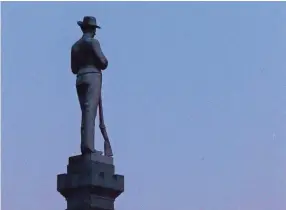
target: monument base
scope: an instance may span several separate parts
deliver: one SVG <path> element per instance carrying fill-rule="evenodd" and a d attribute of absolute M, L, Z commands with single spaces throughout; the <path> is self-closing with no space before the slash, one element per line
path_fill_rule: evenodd
<path fill-rule="evenodd" d="M 57 177 L 57 191 L 63 196 L 64 196 L 67 202 L 67 210 L 114 210 L 114 204 L 115 200 L 124 190 L 124 176 L 115 174 L 115 169 L 112 157 L 103 156 L 101 152 L 94 153 L 69 157 L 69 163 L 67 167 L 67 174 L 59 174 Z"/>

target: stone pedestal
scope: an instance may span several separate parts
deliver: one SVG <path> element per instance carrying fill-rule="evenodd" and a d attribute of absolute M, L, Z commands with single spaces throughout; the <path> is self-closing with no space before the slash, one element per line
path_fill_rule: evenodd
<path fill-rule="evenodd" d="M 114 204 L 115 200 L 124 190 L 124 176 L 115 174 L 115 168 L 113 164 L 113 158 L 109 157 L 103 156 L 101 152 L 94 153 L 85 155 L 73 156 L 69 158 L 69 163 L 67 167 L 67 174 L 59 174 L 57 177 L 57 191 L 63 195 L 67 202 L 67 210 L 114 210 Z"/>

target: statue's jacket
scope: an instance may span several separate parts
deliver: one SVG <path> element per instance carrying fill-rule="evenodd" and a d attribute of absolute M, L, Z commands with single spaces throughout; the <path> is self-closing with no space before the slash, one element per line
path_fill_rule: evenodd
<path fill-rule="evenodd" d="M 71 53 L 71 69 L 73 73 L 79 76 L 79 75 L 89 73 L 101 73 L 101 70 L 105 70 L 106 69 L 108 65 L 108 61 L 101 49 L 99 41 L 91 36 L 90 34 L 85 34 L 72 46 Z"/>

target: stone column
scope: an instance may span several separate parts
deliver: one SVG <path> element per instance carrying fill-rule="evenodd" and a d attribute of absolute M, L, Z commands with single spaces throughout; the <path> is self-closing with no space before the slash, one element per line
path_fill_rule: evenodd
<path fill-rule="evenodd" d="M 69 163 L 67 167 L 67 173 L 57 175 L 57 191 L 63 195 L 67 202 L 67 210 L 114 210 L 114 204 L 115 200 L 124 190 L 124 176 L 115 174 L 115 168 L 112 157 L 103 156 L 101 151 L 94 153 L 69 157 Z"/>

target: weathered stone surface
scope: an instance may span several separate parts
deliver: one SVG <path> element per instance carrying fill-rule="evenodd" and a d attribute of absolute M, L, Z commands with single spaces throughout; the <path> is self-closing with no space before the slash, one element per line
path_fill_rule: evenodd
<path fill-rule="evenodd" d="M 102 163 L 109 164 L 113 165 L 113 158 L 111 157 L 106 156 L 102 155 L 102 152 L 98 151 L 95 153 L 94 153 L 82 155 L 73 156 L 69 158 L 69 164 L 73 164 L 80 163 L 87 161 L 101 162 Z"/>
<path fill-rule="evenodd" d="M 67 210 L 114 210 L 114 202 L 117 197 L 124 191 L 124 176 L 115 174 L 115 168 L 113 164 L 113 159 L 110 157 L 106 157 L 99 153 L 96 154 L 82 155 L 70 157 L 69 159 L 69 163 L 67 167 L 67 174 L 59 174 L 57 178 L 57 190 L 66 198 L 67 204 Z"/>

